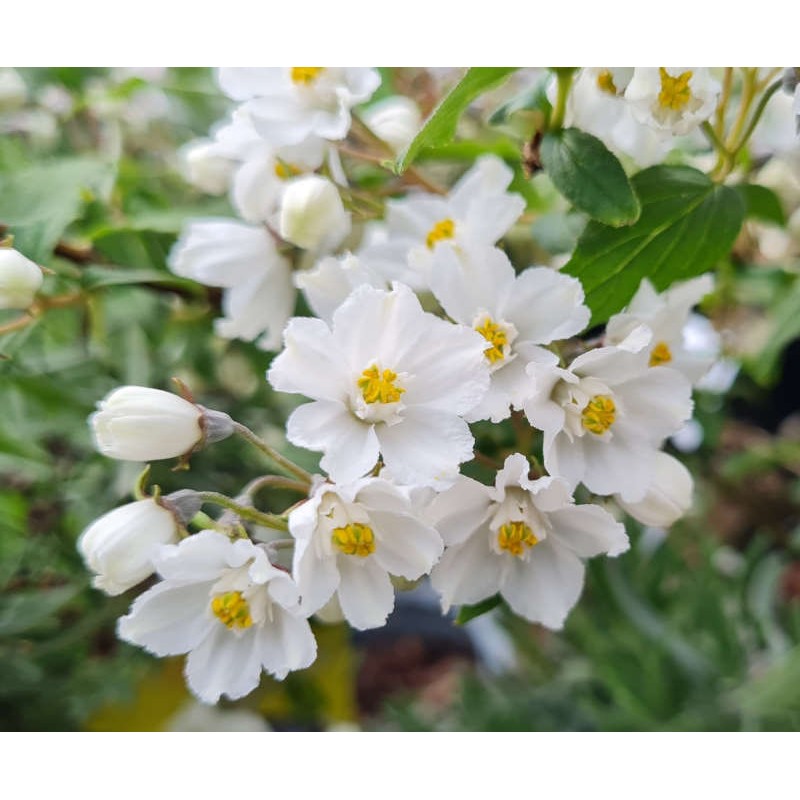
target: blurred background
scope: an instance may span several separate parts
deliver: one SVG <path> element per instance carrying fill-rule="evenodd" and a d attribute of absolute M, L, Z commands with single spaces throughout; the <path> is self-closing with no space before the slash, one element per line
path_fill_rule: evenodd
<path fill-rule="evenodd" d="M 691 329 L 700 347 L 718 331 L 724 356 L 696 395 L 696 417 L 669 445 L 695 475 L 693 511 L 667 532 L 626 520 L 633 547 L 621 558 L 589 563 L 585 592 L 562 632 L 553 633 L 497 609 L 462 625 L 441 616 L 434 595 L 425 583 L 400 593 L 388 627 L 355 635 L 345 625 L 314 624 L 321 654 L 313 667 L 277 682 L 265 676 L 259 689 L 246 699 L 209 708 L 194 701 L 183 686 L 181 658 L 159 660 L 117 640 L 113 628 L 137 592 L 111 599 L 94 590 L 74 543 L 87 524 L 128 496 L 139 469 L 95 454 L 85 420 L 99 399 L 121 383 L 169 388 L 173 375 L 186 382 L 203 405 L 229 412 L 309 470 L 316 468 L 316 455 L 293 448 L 283 439 L 283 424 L 298 399 L 273 393 L 263 378 L 272 356 L 248 343 L 214 338 L 211 321 L 219 314 L 220 292 L 171 275 L 165 260 L 184 222 L 193 217 L 232 214 L 228 200 L 194 190 L 185 179 L 180 147 L 208 132 L 230 107 L 208 69 L 0 69 L 0 227 L 26 221 L 42 250 L 28 255 L 53 271 L 45 288 L 54 296 L 79 286 L 91 291 L 89 301 L 54 309 L 0 338 L 0 729 L 18 730 L 800 730 L 800 293 L 800 149 L 781 94 L 776 95 L 753 138 L 746 168 L 770 193 L 757 218 L 749 218 Z M 581 227 L 541 175 L 525 187 L 530 212 L 506 245 L 517 263 L 558 263 L 573 246 Z M 155 463 L 152 480 L 168 492 L 189 486 L 232 494 L 262 469 L 257 456 L 226 440 L 193 458 L 188 474 Z M 397 93 L 412 96 L 426 114 L 459 71 L 382 70 L 383 84 L 375 99 Z M 474 105 L 464 123 L 481 132 L 494 111 L 520 87 L 513 82 Z M 504 427 L 479 424 L 474 428 L 482 451 L 499 455 L 514 442 Z M 0 329 L 18 315 L 0 310 Z M 450 176 L 454 165 L 424 167 Z M 274 495 L 276 508 L 295 499 Z M 358 178 L 369 187 L 372 174 L 366 169 Z"/>

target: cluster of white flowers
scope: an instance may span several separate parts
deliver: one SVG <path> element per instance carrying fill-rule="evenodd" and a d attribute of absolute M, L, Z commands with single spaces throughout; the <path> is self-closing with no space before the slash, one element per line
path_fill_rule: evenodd
<path fill-rule="evenodd" d="M 296 68 L 288 70 L 222 70 L 219 84 L 239 105 L 230 123 L 189 157 L 197 182 L 218 189 L 228 184 L 246 221 L 192 221 L 172 255 L 173 270 L 227 290 L 220 334 L 254 340 L 279 351 L 266 375 L 273 389 L 306 397 L 286 423 L 289 442 L 321 454 L 321 475 L 309 476 L 296 466 L 287 482 L 305 496 L 282 515 L 266 515 L 238 497 L 214 526 L 194 515 L 200 503 L 220 500 L 202 492 L 141 499 L 101 517 L 83 533 L 79 546 L 101 589 L 118 594 L 156 572 L 160 580 L 139 597 L 119 625 L 119 636 L 159 655 L 187 653 L 186 676 L 191 689 L 205 702 L 241 697 L 256 688 L 263 670 L 279 678 L 312 663 L 316 648 L 308 617 L 337 614 L 357 630 L 382 626 L 394 606 L 394 578 L 416 580 L 428 574 L 444 609 L 500 596 L 519 616 L 558 630 L 582 592 L 585 558 L 624 553 L 629 544 L 619 508 L 648 525 L 669 526 L 691 507 L 692 482 L 687 470 L 661 447 L 692 415 L 691 389 L 710 365 L 686 350 L 682 334 L 691 309 L 713 286 L 706 276 L 674 286 L 660 295 L 645 281 L 626 310 L 610 319 L 602 342 L 577 339 L 591 320 L 580 281 L 545 266 L 515 267 L 497 243 L 520 218 L 525 201 L 508 190 L 513 173 L 496 156 L 483 156 L 446 195 L 415 190 L 388 203 L 384 221 L 371 223 L 356 254 L 332 252 L 350 228 L 336 188 L 326 177 L 304 173 L 319 167 L 329 143 L 348 134 L 351 106 L 368 98 L 379 82 L 375 71 Z M 142 461 L 186 455 L 244 426 L 186 400 L 142 387 L 122 387 L 102 402 L 90 421 L 99 450 L 111 457 Z M 673 131 L 702 117 L 712 89 L 701 71 L 667 71 L 667 88 L 651 89 L 647 74 L 629 76 L 630 106 Z M 542 464 L 528 451 L 507 454 L 490 487 L 462 474 L 462 466 L 476 457 L 471 423 L 511 418 L 542 443 Z M 278 251 L 278 237 L 310 251 L 315 263 L 295 277 L 316 317 L 295 317 L 290 259 Z M 248 523 L 265 519 L 286 538 L 258 544 L 248 536 Z M 646 92 L 669 92 L 668 113 L 653 108 Z M 262 211 L 243 201 L 259 185 Z"/>

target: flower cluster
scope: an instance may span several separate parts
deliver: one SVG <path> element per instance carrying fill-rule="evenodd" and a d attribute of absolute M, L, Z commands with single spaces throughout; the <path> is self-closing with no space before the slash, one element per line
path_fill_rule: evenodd
<path fill-rule="evenodd" d="M 161 498 L 157 492 L 103 516 L 84 531 L 79 546 L 101 589 L 116 595 L 157 572 L 158 578 L 134 603 L 117 628 L 121 637 L 159 655 L 187 653 L 186 674 L 190 688 L 205 702 L 241 697 L 256 688 L 263 670 L 279 678 L 314 661 L 316 643 L 308 620 L 314 614 L 337 615 L 359 630 L 382 626 L 394 607 L 395 581 L 429 577 L 444 610 L 498 596 L 519 616 L 552 629 L 560 629 L 583 589 L 585 558 L 621 555 L 628 547 L 622 511 L 647 525 L 669 526 L 691 507 L 692 477 L 662 446 L 692 416 L 692 388 L 711 364 L 688 351 L 682 335 L 692 307 L 713 288 L 707 276 L 676 284 L 660 294 L 645 280 L 626 309 L 609 320 L 601 338 L 581 338 L 591 319 L 580 281 L 550 267 L 514 263 L 498 244 L 519 220 L 526 202 L 509 188 L 514 173 L 498 156 L 484 155 L 448 190 L 414 188 L 386 203 L 385 216 L 366 225 L 352 252 L 336 252 L 352 229 L 340 192 L 346 191 L 336 146 L 349 134 L 353 107 L 368 99 L 379 83 L 373 70 L 299 68 L 221 70 L 218 83 L 238 105 L 228 122 L 186 154 L 193 181 L 210 192 L 228 190 L 244 221 L 216 219 L 189 222 L 170 259 L 174 272 L 225 289 L 219 335 L 247 339 L 278 352 L 266 374 L 272 389 L 305 397 L 286 422 L 287 441 L 320 454 L 320 475 L 310 475 L 227 416 L 154 389 L 123 386 L 102 401 L 90 424 L 99 450 L 112 458 L 146 461 L 191 454 L 233 432 L 254 444 L 286 474 L 257 477 L 239 498 L 189 490 Z M 655 129 L 682 134 L 709 114 L 716 88 L 702 70 L 660 70 L 626 75 L 599 73 L 591 79 L 605 92 L 625 96 L 626 112 Z M 496 462 L 484 483 L 461 471 L 478 456 L 472 423 L 509 421 L 525 435 Z M 289 487 L 302 497 L 281 515 L 259 511 L 252 502 L 254 485 Z M 402 103 L 367 114 L 394 150 L 407 140 Z M 296 286 L 315 315 L 293 317 Z M 217 521 L 196 511 L 207 502 L 227 508 Z M 275 534 L 267 541 L 252 534 L 256 525 Z"/>

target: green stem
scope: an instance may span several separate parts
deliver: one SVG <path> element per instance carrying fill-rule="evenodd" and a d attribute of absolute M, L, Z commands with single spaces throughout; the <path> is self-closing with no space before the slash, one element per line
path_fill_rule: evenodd
<path fill-rule="evenodd" d="M 279 516 L 239 504 L 231 498 L 220 493 L 207 491 L 209 492 L 197 492 L 204 503 L 213 503 L 233 511 L 241 518 L 275 530 L 286 531 L 288 527 L 286 520 Z"/>
<path fill-rule="evenodd" d="M 761 98 L 746 128 L 739 141 L 734 148 L 734 155 L 746 144 L 758 123 L 771 97 L 782 87 L 782 80 L 777 80 L 768 88 Z"/>
<path fill-rule="evenodd" d="M 242 492 L 244 495 L 252 495 L 262 489 L 267 487 L 287 489 L 298 492 L 302 494 L 307 494 L 309 489 L 308 484 L 278 475 L 267 475 L 256 478 L 246 485 Z"/>
<path fill-rule="evenodd" d="M 731 155 L 724 144 L 708 121 L 704 121 L 701 126 L 701 129 L 717 152 L 721 158 L 727 160 Z"/>
<path fill-rule="evenodd" d="M 269 445 L 248 428 L 239 422 L 234 421 L 234 428 L 237 434 L 252 444 L 281 468 L 286 472 L 294 476 L 306 486 L 310 486 L 312 481 L 312 475 L 281 454 Z"/>
<path fill-rule="evenodd" d="M 559 130 L 563 125 L 566 109 L 567 100 L 573 80 L 574 74 L 574 70 L 559 69 L 556 73 L 557 83 L 557 93 L 556 104 L 553 111 L 548 128 L 552 131 Z"/>

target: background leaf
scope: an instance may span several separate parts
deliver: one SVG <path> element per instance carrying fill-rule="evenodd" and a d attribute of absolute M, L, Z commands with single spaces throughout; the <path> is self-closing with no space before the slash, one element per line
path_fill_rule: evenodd
<path fill-rule="evenodd" d="M 625 306 L 635 293 L 642 278 L 649 277 L 658 291 L 662 291 L 676 281 L 691 278 L 706 271 L 728 253 L 740 229 L 744 214 L 744 204 L 739 193 L 732 188 L 715 184 L 701 172 L 687 166 L 655 166 L 633 176 L 632 183 L 643 209 L 637 222 L 625 228 L 614 228 L 595 221 L 589 223 L 564 271 L 580 279 L 586 293 L 586 301 L 592 311 L 592 325 L 602 323 Z"/>
<path fill-rule="evenodd" d="M 757 184 L 741 184 L 735 187 L 745 203 L 745 212 L 747 217 L 773 223 L 783 227 L 786 223 L 785 214 L 779 198 L 771 189 Z"/>

